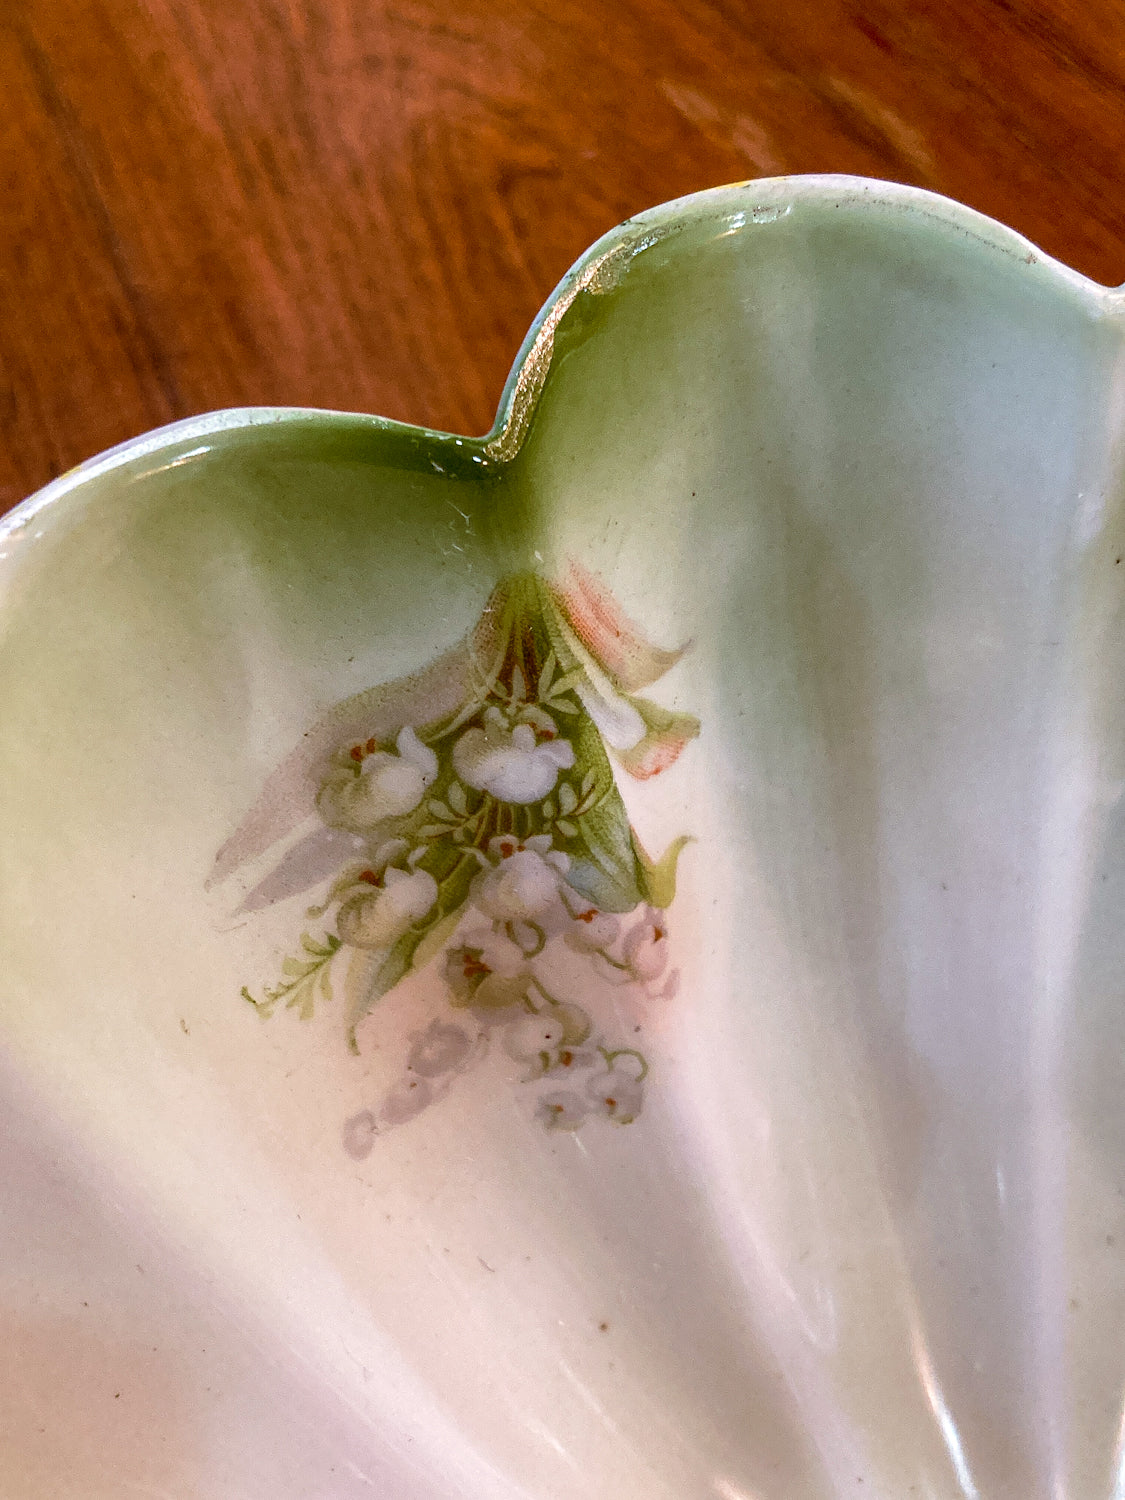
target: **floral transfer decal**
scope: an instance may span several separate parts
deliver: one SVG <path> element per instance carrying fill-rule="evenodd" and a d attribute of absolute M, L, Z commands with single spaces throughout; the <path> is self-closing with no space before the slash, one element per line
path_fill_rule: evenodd
<path fill-rule="evenodd" d="M 357 1052 L 360 1023 L 409 975 L 433 965 L 442 976 L 445 1006 L 410 1038 L 405 1071 L 378 1107 L 348 1121 L 344 1144 L 355 1157 L 367 1154 L 378 1131 L 418 1115 L 497 1045 L 535 1088 L 535 1114 L 546 1128 L 574 1131 L 595 1115 L 624 1126 L 640 1114 L 649 1066 L 633 1035 L 613 1035 L 624 1011 L 620 1002 L 671 999 L 679 976 L 670 964 L 666 910 L 672 902 L 681 836 L 657 859 L 650 858 L 631 827 L 610 760 L 642 782 L 665 770 L 699 731 L 699 721 L 638 696 L 683 655 L 652 646 L 593 575 L 574 565 L 560 585 L 529 572 L 511 576 L 498 586 L 464 642 L 422 672 L 358 695 L 331 711 L 269 780 L 258 803 L 217 858 L 213 879 L 222 879 L 311 823 L 241 904 L 250 912 L 327 882 L 324 901 L 306 911 L 310 924 L 275 984 L 241 994 L 265 1018 L 286 1007 L 305 1018 L 342 989 L 347 1042 Z M 593 1014 L 592 995 L 609 993 L 608 1017 Z"/>

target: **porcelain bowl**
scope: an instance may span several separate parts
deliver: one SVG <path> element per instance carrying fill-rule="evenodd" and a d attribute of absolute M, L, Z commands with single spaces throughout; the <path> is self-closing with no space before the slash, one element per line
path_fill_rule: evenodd
<path fill-rule="evenodd" d="M 816 176 L 741 184 L 668 205 L 620 226 L 577 263 L 530 332 L 491 433 L 474 440 L 341 413 L 256 408 L 190 419 L 123 446 L 57 481 L 6 518 L 0 540 L 0 796 L 2 823 L 0 1492 L 24 1500 L 360 1500 L 840 1500 L 1108 1500 L 1125 1492 L 1121 1439 L 1125 1354 L 1125 853 L 1123 745 L 1122 297 L 1048 260 L 1020 237 L 947 200 L 889 184 Z"/>

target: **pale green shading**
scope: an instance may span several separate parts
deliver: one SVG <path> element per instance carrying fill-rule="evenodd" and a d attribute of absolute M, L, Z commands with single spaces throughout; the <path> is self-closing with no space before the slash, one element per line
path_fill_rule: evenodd
<path fill-rule="evenodd" d="M 6 1065 L 60 1140 L 51 1167 L 114 1208 L 131 1289 L 162 1225 L 184 1307 L 195 1281 L 230 1298 L 255 1352 L 250 1372 L 216 1378 L 168 1309 L 104 1315 L 101 1359 L 122 1325 L 134 1347 L 176 1349 L 166 1404 L 148 1419 L 183 1476 L 183 1500 L 230 1500 L 256 1489 L 255 1453 L 306 1451 L 322 1385 L 345 1451 L 395 1497 L 551 1495 L 552 1500 L 713 1500 L 717 1486 L 761 1500 L 834 1500 L 864 1477 L 864 1494 L 1113 1494 L 1125 1308 L 1120 940 L 1121 844 L 1121 303 L 972 213 L 910 190 L 831 179 L 750 184 L 644 216 L 594 248 L 546 311 L 493 434 L 470 442 L 339 415 L 247 414 L 157 437 L 146 451 L 70 477 L 13 518 L 0 542 L 0 936 L 6 963 L 0 1010 Z M 598 1152 L 524 1130 L 505 1099 L 468 1099 L 357 1167 L 339 1151 L 339 1119 L 366 1103 L 336 1031 L 343 993 L 307 1026 L 262 1025 L 236 994 L 301 932 L 238 924 L 205 882 L 214 855 L 275 766 L 331 703 L 427 665 L 462 638 L 506 573 L 555 574 L 572 555 L 594 571 L 662 646 L 693 645 L 651 692 L 664 711 L 699 715 L 700 740 L 629 814 L 650 853 L 686 831 L 676 912 L 689 945 L 682 1005 L 651 1056 L 661 1083 L 639 1129 L 607 1132 Z M 47 1230 L 11 1215 L 13 1256 L 34 1245 L 41 1284 L 74 1212 L 77 1188 Z M 275 1425 L 254 1404 L 266 1370 L 295 1371 Z M 345 1483 L 277 1472 L 278 1500 Z M 114 1446 L 115 1472 L 134 1480 L 139 1427 Z M 135 1294 L 101 1265 L 113 1310 Z"/>

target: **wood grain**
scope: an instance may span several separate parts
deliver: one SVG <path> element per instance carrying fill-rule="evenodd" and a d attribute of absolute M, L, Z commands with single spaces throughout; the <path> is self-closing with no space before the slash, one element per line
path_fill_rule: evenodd
<path fill-rule="evenodd" d="M 1125 6 L 1102 0 L 787 0 L 616 0 L 610 5 L 520 0 L 7 0 L 0 23 L 0 506 L 6 506 L 84 457 L 156 424 L 216 406 L 275 403 L 354 408 L 464 432 L 485 430 L 526 327 L 560 275 L 587 244 L 623 217 L 667 198 L 733 179 L 786 172 L 847 171 L 917 183 L 949 194 L 1004 220 L 1099 281 L 1124 281 Z"/>

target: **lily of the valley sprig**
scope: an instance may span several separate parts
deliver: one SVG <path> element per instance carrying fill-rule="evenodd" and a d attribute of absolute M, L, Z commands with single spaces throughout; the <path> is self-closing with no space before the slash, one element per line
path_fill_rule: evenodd
<path fill-rule="evenodd" d="M 446 1007 L 412 1037 L 404 1075 L 379 1105 L 348 1122 L 344 1142 L 354 1155 L 366 1154 L 380 1128 L 402 1123 L 445 1095 L 456 1079 L 498 1047 L 536 1090 L 535 1114 L 550 1129 L 575 1130 L 593 1116 L 626 1125 L 640 1113 L 649 1062 L 640 1050 L 608 1035 L 591 997 L 620 990 L 642 1005 L 672 998 L 679 980 L 670 963 L 666 909 L 672 901 L 681 837 L 657 861 L 649 857 L 631 827 L 610 760 L 641 781 L 668 768 L 699 729 L 698 720 L 638 696 L 681 657 L 649 643 L 595 578 L 574 565 L 559 586 L 531 573 L 510 576 L 497 587 L 469 638 L 422 673 L 362 693 L 335 708 L 269 780 L 257 805 L 218 856 L 214 878 L 221 879 L 311 823 L 242 903 L 249 912 L 320 885 L 327 889 L 275 985 L 242 995 L 265 1017 L 284 1006 L 308 1017 L 342 977 L 345 1037 L 355 1051 L 359 1024 L 407 975 L 433 965 L 442 976 Z"/>

